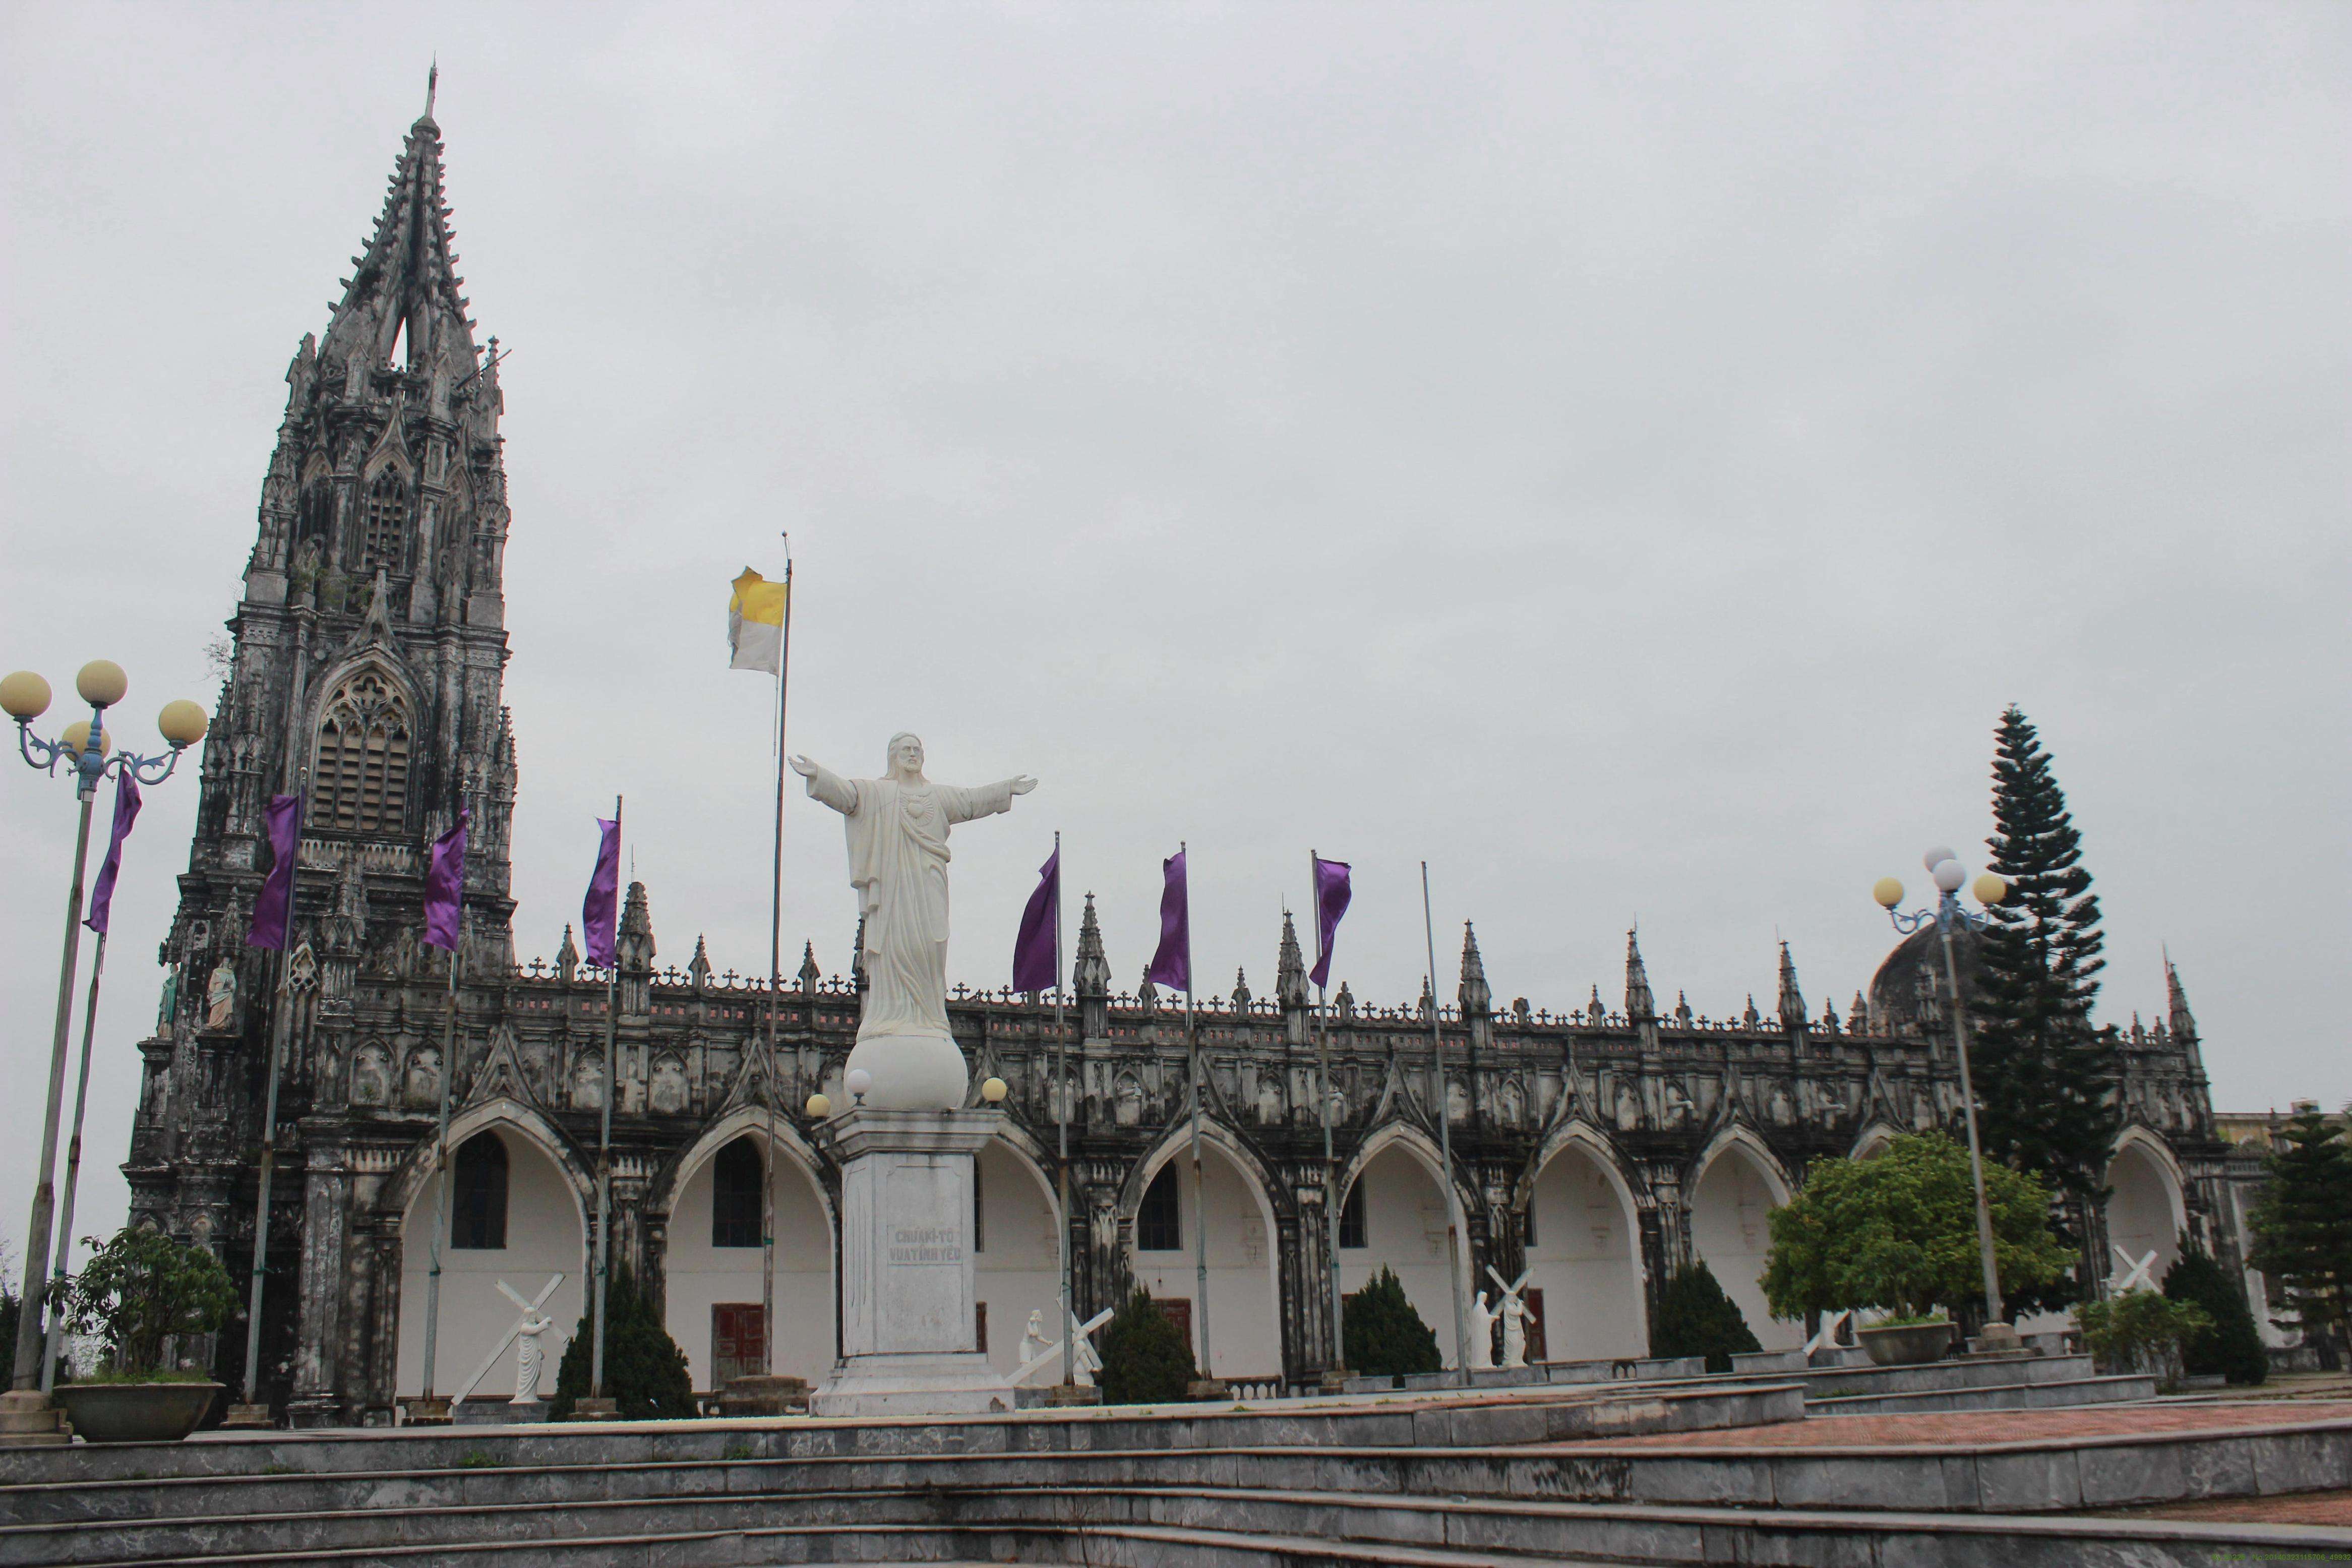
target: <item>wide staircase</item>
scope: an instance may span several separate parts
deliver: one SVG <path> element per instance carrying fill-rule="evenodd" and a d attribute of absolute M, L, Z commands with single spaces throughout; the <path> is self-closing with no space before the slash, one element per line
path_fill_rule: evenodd
<path fill-rule="evenodd" d="M 1809 1415 L 1809 1378 L 1735 1378 L 1410 1394 L 1253 1405 L 1037 1413 L 922 1422 L 767 1421 L 289 1434 L 0 1453 L 0 1565 L 425 1563 L 618 1568 L 893 1562 L 1028 1562 L 1192 1568 L 1524 1568 L 1532 1563 L 1866 1564 L 2211 1563 L 2352 1549 L 2352 1530 L 2079 1517 L 2079 1510 L 2208 1495 L 2251 1497 L 2352 1484 L 2352 1406 L 2189 1418 L 2160 1404 L 2130 1407 L 2138 1430 L 1969 1444 L 1885 1441 L 1884 1419 Z M 1829 1401 L 1936 1392 L 1840 1389 Z M 1901 1415 L 1913 1425 L 1982 1418 Z"/>

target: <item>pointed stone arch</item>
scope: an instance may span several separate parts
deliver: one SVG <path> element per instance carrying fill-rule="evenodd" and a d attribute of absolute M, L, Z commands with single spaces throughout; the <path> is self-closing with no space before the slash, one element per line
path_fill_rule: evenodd
<path fill-rule="evenodd" d="M 1475 1290 L 1467 1217 L 1476 1195 L 1465 1187 L 1459 1162 L 1449 1179 L 1440 1144 L 1419 1127 L 1400 1119 L 1382 1122 L 1360 1142 L 1343 1164 L 1336 1188 L 1344 1212 L 1360 1187 L 1363 1248 L 1341 1247 L 1341 1291 L 1360 1289 L 1383 1267 L 1394 1270 L 1412 1302 L 1437 1336 L 1442 1360 L 1451 1367 L 1456 1361 L 1455 1311 L 1465 1307 Z M 1399 1162 L 1413 1170 L 1439 1200 L 1438 1224 L 1434 1231 L 1425 1223 L 1416 1226 L 1409 1207 L 1413 1189 L 1394 1173 Z"/>
<path fill-rule="evenodd" d="M 1777 1156 L 1743 1119 L 1721 1129 L 1691 1164 L 1683 1187 L 1692 1257 L 1706 1262 L 1765 1349 L 1788 1349 L 1802 1341 L 1800 1327 L 1772 1318 L 1759 1282 L 1769 1250 L 1769 1214 L 1787 1203 L 1795 1186 Z"/>
<path fill-rule="evenodd" d="M 1513 1187 L 1513 1205 L 1527 1222 L 1542 1217 L 1523 1245 L 1530 1288 L 1540 1291 L 1545 1357 L 1554 1361 L 1639 1357 L 1649 1353 L 1648 1294 L 1641 1215 L 1652 1200 L 1637 1172 L 1629 1175 L 1627 1163 L 1608 1131 L 1579 1115 L 1556 1128 L 1537 1149 Z"/>
<path fill-rule="evenodd" d="M 2179 1257 L 2180 1236 L 2189 1229 L 2186 1176 L 2168 1146 L 2147 1127 L 2137 1124 L 2125 1128 L 2116 1140 L 2104 1177 L 2110 1193 L 2103 1208 L 2108 1253 L 2097 1261 L 2097 1276 L 2105 1279 L 2124 1268 L 2114 1249 L 2119 1247 L 2136 1260 L 2150 1249 L 2158 1254 L 2151 1277 L 2159 1286 L 2166 1271 Z"/>
<path fill-rule="evenodd" d="M 1882 1120 L 1874 1120 L 1864 1126 L 1858 1134 L 1849 1152 L 1848 1158 L 1857 1160 L 1872 1158 L 1885 1151 L 1898 1138 L 1906 1135 L 1904 1129 Z"/>
<path fill-rule="evenodd" d="M 1261 1378 L 1279 1376 L 1284 1366 L 1278 1248 L 1285 1212 L 1272 1173 L 1245 1138 L 1214 1117 L 1202 1116 L 1200 1139 L 1208 1152 L 1202 1173 L 1209 1188 L 1210 1329 L 1213 1372 L 1219 1376 Z M 1198 1286 L 1193 1239 L 1202 1221 L 1186 1162 L 1179 1175 L 1179 1204 L 1191 1223 L 1181 1252 L 1139 1253 L 1129 1241 L 1127 1261 L 1131 1278 L 1160 1297 L 1189 1301 Z M 1152 1182 L 1192 1145 L 1190 1118 L 1179 1118 L 1160 1133 L 1143 1157 L 1131 1167 L 1118 1196 L 1117 1213 L 1128 1233 Z M 1238 1221 L 1244 1213 L 1257 1221 L 1260 1246 L 1255 1256 Z M 1192 1318 L 1195 1355 L 1199 1354 L 1200 1321 Z"/>

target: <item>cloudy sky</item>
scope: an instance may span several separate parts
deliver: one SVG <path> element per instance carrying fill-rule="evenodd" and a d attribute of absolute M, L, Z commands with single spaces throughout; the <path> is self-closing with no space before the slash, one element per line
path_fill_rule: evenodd
<path fill-rule="evenodd" d="M 800 575 L 791 741 L 839 769 L 873 773 L 892 731 L 916 729 L 946 781 L 1040 776 L 1013 815 L 958 830 L 953 978 L 1001 985 L 1021 900 L 1058 826 L 1074 894 L 1092 889 L 1123 987 L 1149 957 L 1160 858 L 1189 839 L 1202 987 L 1271 989 L 1282 901 L 1303 902 L 1310 846 L 1358 868 L 1337 970 L 1370 1000 L 1409 998 L 1424 968 L 1417 863 L 1428 860 L 1445 990 L 1469 917 L 1497 994 L 1553 1008 L 1620 994 L 1624 931 L 1638 918 L 1654 981 L 1714 1016 L 1770 1003 L 1777 937 L 1790 941 L 1809 997 L 1849 999 L 1892 941 L 1867 887 L 1940 840 L 1980 858 L 1993 723 L 2013 700 L 2043 728 L 2106 904 L 2109 1019 L 2160 1011 L 2167 942 L 2199 1011 L 2217 1104 L 2245 1110 L 2351 1096 L 2352 658 L 2346 522 L 2351 23 L 2337 6 L 12 6 L 3 17 L 0 667 L 124 663 L 135 739 L 164 698 L 213 696 L 204 650 L 233 607 L 296 342 L 322 328 L 437 55 L 455 221 L 475 314 L 508 348 L 509 699 L 524 769 L 514 866 L 520 951 L 549 955 L 577 909 L 598 812 L 621 792 L 665 961 L 765 965 L 771 685 L 723 668 L 726 582 L 791 531 Z M 20 768 L 0 783 L 1 1081 L 17 1133 L 0 1146 L 0 1237 L 22 1241 L 73 816 L 66 785 Z M 119 1224 L 131 1100 L 195 792 L 184 777 L 152 791 L 125 870 L 100 1016 L 83 1231 Z M 797 795 L 786 817 L 786 942 L 844 968 L 853 913 L 837 818 Z"/>

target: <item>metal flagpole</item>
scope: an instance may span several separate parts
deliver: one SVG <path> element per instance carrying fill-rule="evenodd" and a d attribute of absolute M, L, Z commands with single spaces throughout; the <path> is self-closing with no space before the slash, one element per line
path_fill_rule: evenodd
<path fill-rule="evenodd" d="M 286 930 L 281 933 L 264 1112 L 252 1256 L 243 1402 L 248 1407 L 259 1403 L 257 1395 L 264 1284 L 276 1147 L 278 1097 L 289 1017 L 293 923 L 299 889 L 299 862 L 304 815 L 300 802 L 307 794 L 308 767 L 298 775 L 292 853 L 295 860 L 287 883 Z M 432 1321 L 428 1315 L 425 1393 L 430 1394 Z"/>
<path fill-rule="evenodd" d="M 1455 1217 L 1454 1171 L 1450 1149 L 1450 1089 L 1445 1072 L 1439 1003 L 1434 983 L 1435 972 L 1433 937 L 1426 860 L 1420 863 L 1424 899 L 1424 919 L 1429 966 L 1428 978 L 1435 1086 L 1434 1110 L 1439 1125 L 1444 1190 L 1443 1195 L 1447 1210 L 1449 1290 L 1452 1297 L 1458 1370 L 1462 1386 L 1471 1385 L 1470 1358 L 1462 1289 L 1460 1253 L 1463 1241 Z"/>
<path fill-rule="evenodd" d="M 1054 1026 L 1055 1047 L 1055 1087 L 1057 1135 L 1057 1181 L 1060 1213 L 1060 1289 L 1062 1311 L 1062 1385 L 1074 1385 L 1076 1322 L 1071 1230 L 1067 1110 L 1069 1092 L 1066 1072 L 1066 1046 L 1064 1036 L 1063 963 L 1060 847 L 1060 832 L 1055 830 L 1054 861 L 1055 964 Z"/>
<path fill-rule="evenodd" d="M 611 966 L 608 972 L 607 1017 L 597 1177 L 593 1315 L 589 1397 L 603 1400 L 609 1264 L 610 1181 L 612 1108 L 616 1093 L 616 1044 L 618 997 L 618 953 L 616 931 Z M 622 824 L 624 799 L 616 793 L 614 823 L 616 846 Z"/>
<path fill-rule="evenodd" d="M 62 1341 L 64 1289 L 69 1275 L 68 1263 L 96 1015 L 108 932 L 100 931 L 93 954 L 93 971 L 85 1008 L 85 1026 L 67 1167 L 53 1252 L 54 1274 L 47 1300 L 52 1305 L 41 1374 L 40 1388 L 46 1393 L 53 1390 L 56 1366 Z"/>
<path fill-rule="evenodd" d="M 1322 1128 L 1325 1162 L 1324 1176 L 1332 1341 L 1330 1364 L 1333 1369 L 1344 1368 L 1345 1363 L 1340 1260 L 1340 1198 L 1338 1189 L 1335 1145 L 1331 1102 L 1332 1098 L 1326 987 L 1318 984 L 1317 1014 Z M 1321 891 L 1317 873 L 1319 857 L 1310 848 L 1310 913 L 1316 923 L 1318 962 L 1322 939 Z"/>
<path fill-rule="evenodd" d="M 776 790 L 772 896 L 771 986 L 766 1015 L 765 1067 L 767 1079 L 766 1155 L 762 1188 L 762 1278 L 761 1372 L 773 1373 L 775 1259 L 775 1187 L 778 1173 L 777 1103 L 782 1092 L 776 1070 L 776 1013 L 781 1002 L 781 925 L 782 845 L 785 795 L 785 751 L 793 572 L 788 532 L 782 535 L 785 549 L 784 596 L 778 676 L 778 716 L 775 753 Z"/>
<path fill-rule="evenodd" d="M 1189 861 L 1187 843 L 1180 839 L 1180 855 L 1186 855 L 1186 888 L 1185 951 L 1186 969 L 1185 1030 L 1191 1086 L 1191 1150 L 1195 1190 L 1194 1218 L 1198 1311 L 1202 1353 L 1200 1381 L 1213 1381 L 1206 1243 L 1207 1221 L 1203 1167 L 1202 1158 L 1202 1100 L 1201 1061 L 1194 1025 L 1189 909 Z"/>

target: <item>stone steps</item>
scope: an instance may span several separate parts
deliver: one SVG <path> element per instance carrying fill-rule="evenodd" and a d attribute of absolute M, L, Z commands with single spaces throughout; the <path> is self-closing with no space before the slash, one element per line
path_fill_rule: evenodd
<path fill-rule="evenodd" d="M 1807 1399 L 1808 1415 L 1934 1413 L 1990 1409 L 2045 1409 L 2150 1400 L 2158 1394 L 2154 1376 L 2129 1374 L 2089 1377 L 2080 1379 L 1967 1386 Z"/>
<path fill-rule="evenodd" d="M 1430 1497 L 1368 1498 L 1264 1489 L 1048 1488 L 880 1499 L 863 1493 L 796 1500 L 795 1513 L 858 1509 L 866 1517 L 773 1519 L 774 1500 L 745 1498 L 636 1502 L 645 1529 L 614 1531 L 610 1512 L 554 1531 L 516 1530 L 517 1520 L 473 1512 L 471 1529 L 420 1538 L 412 1512 L 377 1516 L 378 1540 L 278 1542 L 249 1535 L 209 1551 L 194 1533 L 164 1530 L 131 1556 L 25 1558 L 100 1568 L 152 1568 L 157 1563 L 276 1565 L 369 1562 L 495 1563 L 501 1568 L 637 1568 L 850 1561 L 936 1561 L 946 1558 L 1241 1568 L 1245 1564 L 1392 1564 L 1399 1568 L 1525 1568 L 1529 1563 L 1686 1564 L 1761 1561 L 1804 1568 L 1879 1562 L 2047 1568 L 2087 1563 L 2216 1565 L 2258 1554 L 2315 1552 L 2352 1545 L 2352 1532 L 2294 1527 L 1580 1504 Z M 221 1531 L 250 1531 L 257 1521 L 225 1519 Z M 876 1519 L 929 1510 L 956 1517 Z"/>

